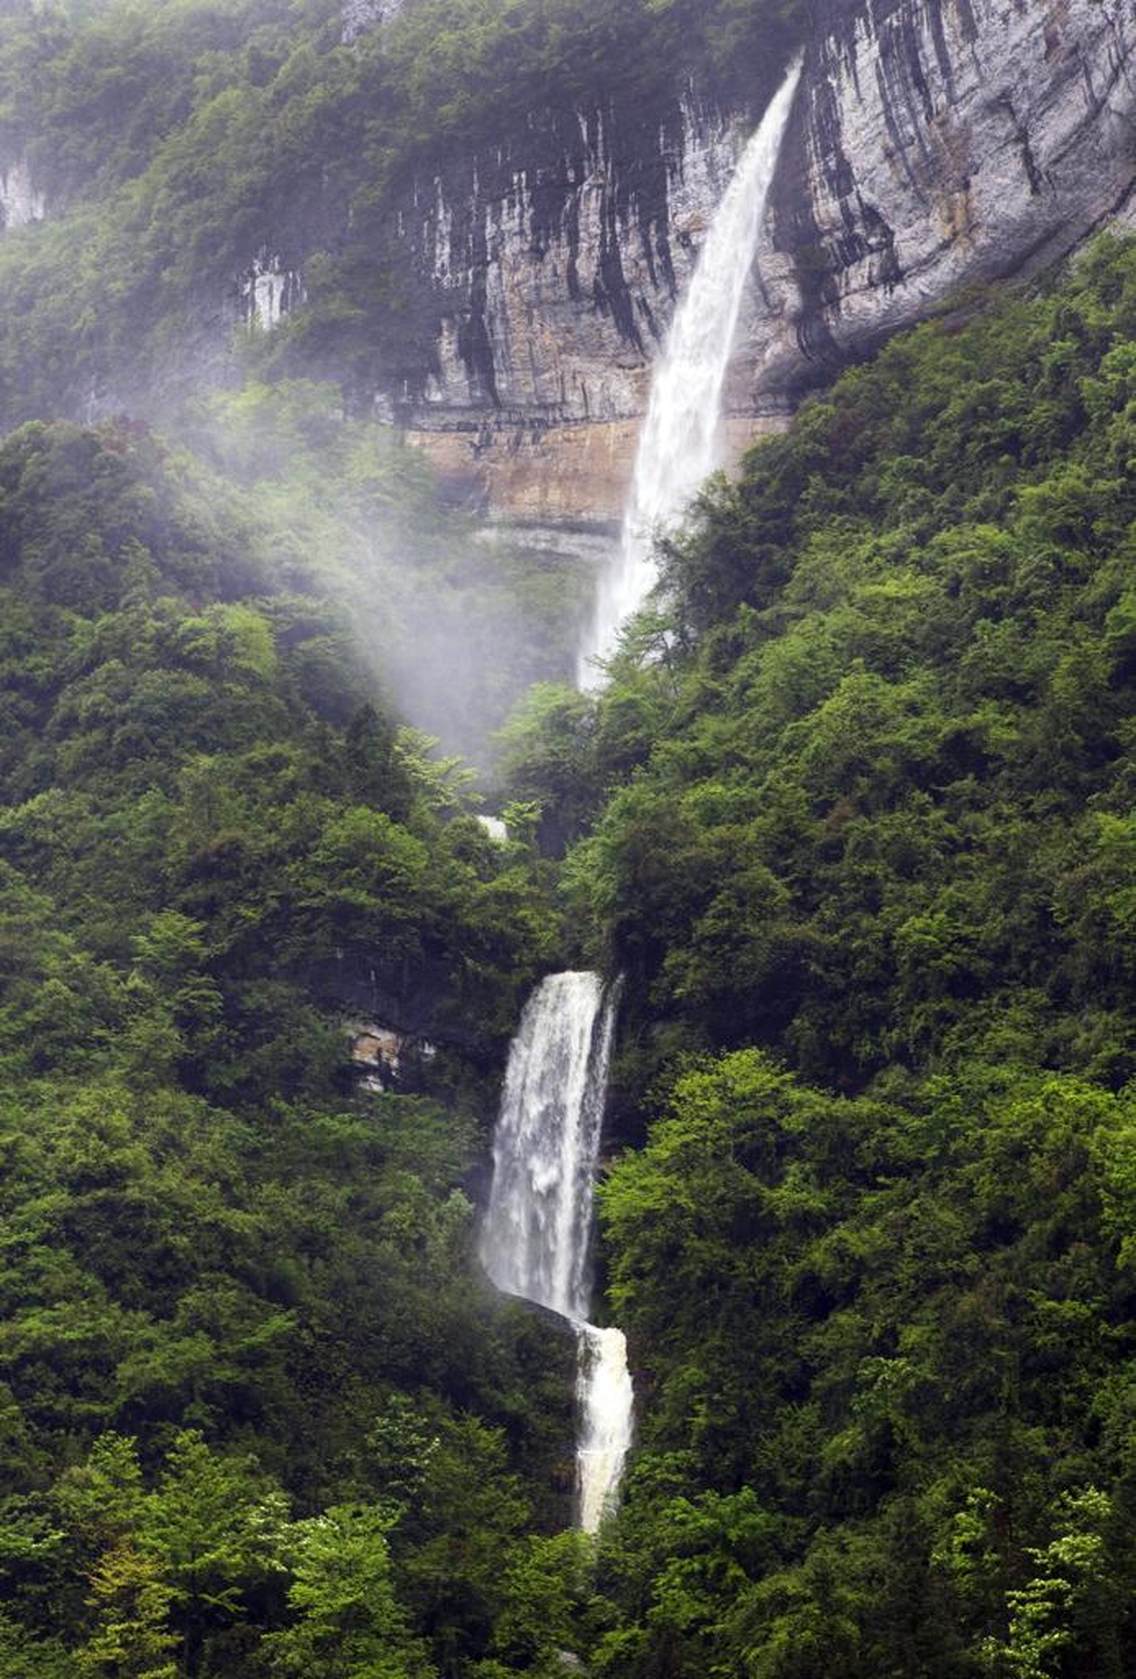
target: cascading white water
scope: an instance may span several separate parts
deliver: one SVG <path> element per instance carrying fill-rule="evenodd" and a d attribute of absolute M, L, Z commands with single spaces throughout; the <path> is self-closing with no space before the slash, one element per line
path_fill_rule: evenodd
<path fill-rule="evenodd" d="M 599 1328 L 586 1324 L 580 1326 L 577 1395 L 582 1422 L 577 1450 L 580 1526 L 587 1532 L 595 1532 L 614 1503 L 631 1443 L 634 1393 L 627 1358 L 627 1341 L 622 1331 L 615 1327 Z"/>
<path fill-rule="evenodd" d="M 578 1397 L 581 1417 L 577 1456 L 580 1526 L 593 1533 L 613 1501 L 631 1439 L 632 1393 L 624 1337 L 618 1329 L 598 1329 L 586 1321 L 591 1302 L 588 1260 L 594 1179 L 600 1143 L 607 1074 L 614 1021 L 614 1001 L 594 972 L 567 972 L 547 978 L 529 1000 L 511 1049 L 494 1145 L 494 1176 L 480 1247 L 485 1270 L 498 1287 L 562 1314 L 575 1326 L 579 1347 Z"/>
<path fill-rule="evenodd" d="M 580 1526 L 594 1533 L 615 1499 L 631 1439 L 633 1394 L 624 1335 L 616 1328 L 597 1328 L 586 1321 L 590 1302 L 588 1246 L 614 1008 L 597 974 L 565 972 L 545 980 L 528 1003 L 511 1049 L 495 1143 L 493 1185 L 482 1237 L 482 1260 L 491 1279 L 503 1290 L 543 1305 L 571 1320 L 577 1330 L 580 1430 L 577 1451 Z M 595 662 L 611 655 L 622 623 L 640 607 L 656 580 L 655 533 L 674 527 L 716 461 L 722 391 L 770 184 L 800 73 L 799 62 L 791 69 L 749 144 L 717 212 L 655 373 L 617 562 L 602 580 L 593 624 L 580 653 L 578 680 L 585 689 L 603 680 Z"/>
<path fill-rule="evenodd" d="M 489 1206 L 482 1237 L 482 1259 L 490 1278 L 503 1290 L 535 1302 L 574 1320 L 586 1318 L 589 1307 L 587 1256 L 591 1222 L 592 1182 L 598 1150 L 612 1021 L 600 976 L 589 972 L 568 972 L 546 978 L 527 1004 L 511 1048 L 494 1144 L 494 1171 Z"/>
<path fill-rule="evenodd" d="M 654 370 L 647 416 L 641 429 L 631 491 L 616 560 L 600 579 L 594 615 L 579 654 L 578 683 L 587 690 L 604 681 L 598 663 L 614 653 L 620 628 L 643 604 L 658 578 L 654 544 L 658 534 L 675 528 L 706 478 L 718 464 L 721 401 L 748 276 L 751 270 L 767 198 L 800 73 L 800 61 L 792 66 L 744 152 L 711 225 L 689 285 L 676 310 L 664 350 Z"/>

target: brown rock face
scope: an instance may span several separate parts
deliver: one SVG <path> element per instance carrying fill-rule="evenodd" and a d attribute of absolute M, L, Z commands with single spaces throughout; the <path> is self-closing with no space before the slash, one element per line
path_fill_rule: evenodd
<path fill-rule="evenodd" d="M 1132 205 L 1136 106 L 1136 0 L 829 0 L 812 43 L 778 168 L 727 398 L 732 444 L 783 422 L 803 391 L 973 284 L 1039 268 Z M 377 398 L 461 493 L 510 521 L 608 530 L 620 513 L 649 389 L 650 368 L 745 137 L 740 117 L 688 97 L 652 126 L 616 110 L 560 114 L 489 154 L 463 157 L 413 184 L 389 234 L 408 256 L 437 329 L 433 364 Z"/>
<path fill-rule="evenodd" d="M 456 495 L 501 517 L 522 525 L 578 528 L 614 534 L 620 522 L 630 485 L 639 429 L 638 416 L 619 420 L 563 422 L 549 426 L 519 426 L 512 432 L 494 426 L 480 430 L 408 430 L 407 440 L 423 452 Z M 723 422 L 723 464 L 733 466 L 753 440 L 784 422 L 736 413 Z"/>
<path fill-rule="evenodd" d="M 539 525 L 613 525 L 619 520 L 630 480 L 638 426 L 636 418 L 618 420 L 565 422 L 548 426 L 520 425 L 511 431 L 492 426 L 477 431 L 414 429 L 407 433 L 408 440 L 425 453 L 441 476 L 471 501 L 520 523 Z"/>

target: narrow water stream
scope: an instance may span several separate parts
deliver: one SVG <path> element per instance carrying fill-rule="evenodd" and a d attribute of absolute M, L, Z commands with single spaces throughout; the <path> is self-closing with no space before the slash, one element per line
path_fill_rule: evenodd
<path fill-rule="evenodd" d="M 614 999 L 595 972 L 566 972 L 546 978 L 529 1000 L 511 1048 L 495 1141 L 493 1183 L 482 1235 L 482 1260 L 488 1274 L 500 1289 L 546 1307 L 570 1320 L 578 1336 L 580 1425 L 577 1452 L 580 1526 L 594 1532 L 615 1496 L 631 1436 L 632 1394 L 624 1337 L 619 1330 L 590 1325 L 591 1283 L 589 1260 L 594 1188 L 614 1019 Z"/>
<path fill-rule="evenodd" d="M 482 1238 L 482 1262 L 497 1287 L 560 1313 L 574 1326 L 578 1340 L 578 1521 L 584 1531 L 595 1532 L 614 1505 L 632 1435 L 633 1395 L 625 1338 L 618 1328 L 592 1326 L 589 1256 L 594 1187 L 614 1018 L 614 999 L 597 973 L 568 971 L 545 979 L 527 1004 L 510 1055 L 494 1147 L 494 1177 Z M 715 216 L 655 371 L 618 556 L 600 583 L 594 617 L 580 650 L 578 680 L 585 689 L 603 681 L 599 662 L 613 653 L 622 623 L 642 605 L 657 579 L 654 543 L 659 532 L 675 528 L 704 479 L 716 465 L 723 389 L 770 186 L 800 73 L 798 62 L 790 70 L 746 150 Z"/>

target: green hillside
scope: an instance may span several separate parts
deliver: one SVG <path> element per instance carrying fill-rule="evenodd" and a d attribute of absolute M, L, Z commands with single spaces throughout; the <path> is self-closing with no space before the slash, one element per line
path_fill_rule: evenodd
<path fill-rule="evenodd" d="M 0 447 L 5 805 L 0 813 L 4 1203 L 2 1382 L 4 1493 L 0 1670 L 7 1675 L 261 1672 L 261 1642 L 288 1673 L 342 1635 L 366 1650 L 396 1635 L 410 1670 L 425 1671 L 429 1627 L 443 1649 L 478 1649 L 499 1608 L 501 1555 L 532 1550 L 528 1532 L 562 1521 L 572 1344 L 493 1299 L 473 1266 L 472 1174 L 493 1100 L 493 1075 L 524 989 L 553 946 L 556 926 L 522 848 L 497 849 L 465 811 L 460 780 L 388 716 L 332 602 L 298 561 L 282 564 L 278 534 L 142 432 L 28 426 Z M 355 1090 L 342 1004 L 358 977 L 408 998 L 430 991 L 430 1092 Z M 359 1626 L 325 1554 L 328 1532 L 341 1533 L 369 1607 Z M 413 1507 L 402 1563 L 416 1631 L 390 1599 L 387 1533 Z"/>
<path fill-rule="evenodd" d="M 69 7 L 11 0 L 0 41 L 0 156 L 25 156 L 51 207 L 48 220 L 0 240 L 0 418 L 85 417 L 91 402 L 167 418 L 200 388 L 203 374 L 216 384 L 238 383 L 251 367 L 273 376 L 335 378 L 351 408 L 366 412 L 378 379 L 422 381 L 430 368 L 436 326 L 404 253 L 392 252 L 387 226 L 417 169 L 430 174 L 444 158 L 539 127 L 578 129 L 577 109 L 618 98 L 636 133 L 653 134 L 661 109 L 694 77 L 724 97 L 740 88 L 760 108 L 800 28 L 792 0 L 620 0 L 600 8 L 589 0 L 416 0 L 388 27 L 343 45 L 340 0 L 110 0 Z M 240 279 L 264 247 L 304 266 L 306 301 L 270 343 L 250 343 L 237 330 Z"/>
<path fill-rule="evenodd" d="M 843 376 L 703 494 L 689 532 L 664 544 L 662 587 L 626 633 L 599 696 L 565 685 L 590 585 L 582 561 L 488 529 L 371 410 L 377 373 L 424 352 L 408 276 L 385 262 L 381 230 L 414 168 L 542 114 L 621 96 L 649 123 L 687 81 L 760 103 L 805 25 L 801 11 L 734 0 L 425 0 L 349 47 L 333 0 L 19 0 L 0 19 L 0 151 L 27 157 L 55 209 L 0 245 L 0 1679 L 1125 1679 L 1136 1671 L 1136 582 L 1136 240 L 1102 239 L 1045 281 L 975 295 Z M 525 997 L 546 973 L 588 965 L 623 980 L 599 1194 L 599 1317 L 628 1331 L 639 1430 L 618 1509 L 594 1541 L 572 1528 L 576 1341 L 563 1319 L 497 1295 L 480 1273 L 476 1244 L 501 1078 Z M 307 300 L 276 334 L 238 333 L 220 305 L 252 251 L 304 222 Z M 363 1029 L 400 1038 L 397 1071 L 352 1057 Z M 476 819 L 492 807 L 509 817 L 503 844 Z"/>
<path fill-rule="evenodd" d="M 754 450 L 738 483 L 708 491 L 696 532 L 667 557 L 673 605 L 641 628 L 597 711 L 546 693 L 556 732 L 520 734 L 514 749 L 524 788 L 590 811 L 595 830 L 569 854 L 564 883 L 592 952 L 627 974 L 619 1123 L 631 1143 L 602 1190 L 612 1309 L 642 1370 L 643 1426 L 625 1510 L 604 1554 L 601 1588 L 619 1616 L 599 1645 L 595 1671 L 623 1675 L 1118 1675 L 1131 1671 L 1134 1543 L 1133 1176 L 1133 542 L 1136 514 L 1136 246 L 1104 242 L 1051 292 L 999 303 L 961 332 L 931 325 L 901 340 L 803 410 L 789 435 Z"/>

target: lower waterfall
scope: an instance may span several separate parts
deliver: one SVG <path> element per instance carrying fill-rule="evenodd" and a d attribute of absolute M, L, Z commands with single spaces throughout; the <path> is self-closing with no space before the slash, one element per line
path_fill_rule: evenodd
<path fill-rule="evenodd" d="M 746 285 L 751 272 L 766 203 L 802 67 L 795 61 L 748 144 L 713 219 L 686 292 L 680 300 L 662 354 L 653 372 L 648 410 L 640 432 L 631 492 L 624 518 L 619 551 L 609 569 L 601 576 L 593 617 L 579 652 L 577 678 L 580 688 L 594 688 L 604 680 L 597 663 L 614 653 L 621 626 L 641 607 L 657 581 L 656 536 L 676 527 L 707 476 L 719 465 L 719 429 L 722 397 Z"/>
<path fill-rule="evenodd" d="M 615 1502 L 626 1456 L 631 1444 L 634 1392 L 628 1367 L 626 1338 L 620 1329 L 579 1325 L 579 1357 L 577 1395 L 580 1417 L 580 1432 L 577 1447 L 577 1472 L 580 1526 L 587 1532 L 595 1532 Z"/>
<path fill-rule="evenodd" d="M 528 1001 L 511 1048 L 494 1144 L 492 1187 L 481 1239 L 481 1259 L 490 1278 L 502 1290 L 551 1309 L 571 1321 L 578 1337 L 578 1400 L 580 1416 L 577 1450 L 578 1520 L 584 1531 L 595 1532 L 614 1501 L 631 1440 L 633 1399 L 624 1335 L 616 1328 L 597 1328 L 587 1321 L 591 1300 L 589 1261 L 594 1177 L 598 1158 L 615 1010 L 614 997 L 595 972 L 569 972 L 547 977 Z"/>

